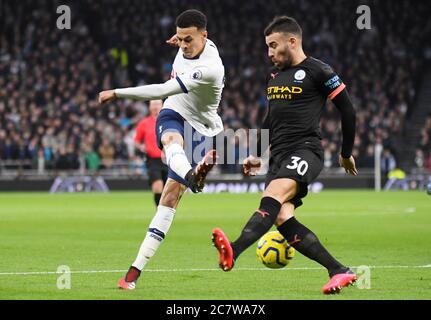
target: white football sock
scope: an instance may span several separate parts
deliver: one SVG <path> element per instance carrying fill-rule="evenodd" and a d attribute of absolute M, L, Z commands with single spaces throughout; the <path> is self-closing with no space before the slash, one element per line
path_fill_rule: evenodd
<path fill-rule="evenodd" d="M 164 148 L 165 153 L 167 161 L 167 165 L 178 175 L 185 180 L 186 175 L 192 168 L 182 146 L 177 143 L 172 143 Z"/>
<path fill-rule="evenodd" d="M 156 252 L 168 231 L 171 225 L 175 215 L 176 210 L 175 209 L 159 205 L 156 214 L 150 224 L 148 231 L 144 240 L 141 246 L 137 257 L 132 266 L 140 270 L 144 268 L 146 264 Z"/>

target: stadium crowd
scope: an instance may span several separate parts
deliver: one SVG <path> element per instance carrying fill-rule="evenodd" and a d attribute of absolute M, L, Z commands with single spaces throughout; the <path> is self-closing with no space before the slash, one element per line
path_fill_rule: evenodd
<path fill-rule="evenodd" d="M 120 101 L 101 107 L 96 101 L 98 92 L 104 89 L 159 83 L 168 79 L 176 50 L 164 43 L 175 32 L 174 23 L 177 14 L 188 8 L 199 8 L 208 15 L 209 36 L 218 46 L 226 68 L 226 84 L 220 110 L 226 128 L 258 128 L 266 110 L 265 76 L 269 67 L 263 29 L 275 15 L 286 14 L 295 17 L 303 27 L 305 52 L 333 66 L 346 84 L 357 111 L 357 135 L 354 152 L 359 168 L 370 168 L 374 166 L 374 146 L 378 141 L 385 146 L 384 159 L 385 165 L 396 166 L 397 140 L 403 133 L 405 120 L 414 104 L 421 77 L 414 77 L 425 66 L 424 44 L 431 36 L 430 11 L 426 2 L 419 2 L 413 6 L 406 1 L 399 2 L 389 1 L 370 2 L 372 17 L 372 30 L 360 30 L 356 27 L 358 2 L 353 1 L 334 6 L 333 1 L 248 1 L 238 5 L 236 1 L 142 0 L 64 1 L 60 4 L 69 4 L 72 10 L 72 30 L 58 30 L 56 26 L 58 1 L 46 0 L 2 1 L 0 27 L 0 160 L 29 160 L 34 168 L 45 169 L 112 168 L 117 161 L 139 162 L 140 156 L 133 146 L 133 130 L 138 121 L 148 112 L 146 102 Z M 329 102 L 322 116 L 322 141 L 325 151 L 325 168 L 337 167 L 341 136 L 338 112 Z M 422 136 L 416 156 L 416 164 L 422 158 L 423 164 L 431 168 L 431 116 L 421 132 Z M 241 169 L 225 166 L 224 170 L 234 172 Z"/>
<path fill-rule="evenodd" d="M 415 164 L 418 169 L 422 169 L 431 170 L 431 113 L 427 118 L 424 126 L 420 132 L 420 139 L 418 147 L 416 151 L 415 158 Z"/>

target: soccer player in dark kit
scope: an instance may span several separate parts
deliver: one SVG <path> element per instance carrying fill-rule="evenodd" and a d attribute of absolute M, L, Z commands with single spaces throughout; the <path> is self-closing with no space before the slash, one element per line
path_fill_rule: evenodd
<path fill-rule="evenodd" d="M 267 89 L 269 108 L 261 129 L 269 129 L 270 143 L 270 158 L 265 190 L 259 207 L 247 223 L 238 239 L 231 243 L 222 230 L 217 228 L 213 230 L 213 242 L 219 253 L 219 265 L 225 271 L 231 270 L 241 253 L 254 243 L 274 225 L 278 230 L 297 251 L 328 269 L 330 280 L 322 289 L 324 294 L 338 293 L 341 289 L 356 281 L 356 275 L 348 268 L 335 259 L 323 246 L 315 234 L 294 217 L 294 210 L 302 204 L 302 200 L 307 194 L 309 185 L 319 174 L 323 167 L 323 153 L 319 126 L 320 116 L 328 97 L 333 102 L 341 114 L 343 140 L 339 162 L 348 174 L 357 175 L 357 171 L 352 153 L 355 135 L 356 114 L 344 84 L 330 66 L 317 59 L 305 55 L 302 46 L 302 30 L 294 18 L 283 16 L 274 19 L 264 31 L 269 56 L 275 67 L 269 72 Z M 255 175 L 261 164 L 259 157 L 264 150 L 244 160 L 244 172 L 248 175 Z"/>

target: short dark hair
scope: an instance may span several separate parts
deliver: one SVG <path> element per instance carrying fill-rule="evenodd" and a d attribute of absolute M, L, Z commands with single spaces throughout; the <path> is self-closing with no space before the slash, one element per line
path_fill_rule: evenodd
<path fill-rule="evenodd" d="M 176 26 L 180 28 L 184 28 L 195 27 L 200 30 L 205 30 L 207 27 L 207 19 L 205 15 L 200 11 L 195 9 L 191 9 L 186 11 L 185 11 L 178 16 L 176 20 Z"/>
<path fill-rule="evenodd" d="M 298 23 L 294 18 L 286 16 L 278 16 L 280 17 L 275 17 L 273 21 L 268 25 L 264 31 L 264 36 L 268 36 L 271 34 L 280 32 L 281 33 L 290 33 L 298 36 L 302 39 L 302 30 Z"/>

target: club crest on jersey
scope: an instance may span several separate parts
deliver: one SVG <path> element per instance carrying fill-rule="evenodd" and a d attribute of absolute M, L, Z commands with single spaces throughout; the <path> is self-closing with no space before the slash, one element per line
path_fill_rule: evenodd
<path fill-rule="evenodd" d="M 302 70 L 298 70 L 295 74 L 294 76 L 295 80 L 299 81 L 303 81 L 301 80 L 305 79 L 306 75 L 305 71 L 301 69 Z"/>
<path fill-rule="evenodd" d="M 192 79 L 195 80 L 201 80 L 203 76 L 201 71 L 200 70 L 196 70 L 198 71 L 193 72 L 191 76 Z"/>

